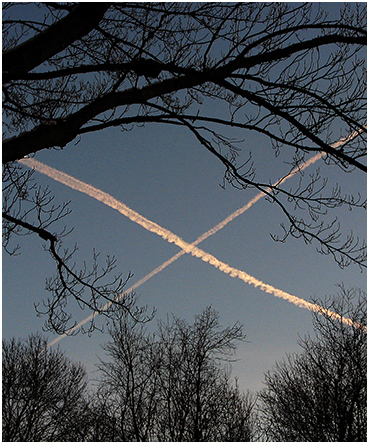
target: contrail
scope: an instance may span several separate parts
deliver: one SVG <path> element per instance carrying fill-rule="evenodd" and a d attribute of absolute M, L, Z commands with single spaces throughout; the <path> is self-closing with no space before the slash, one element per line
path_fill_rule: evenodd
<path fill-rule="evenodd" d="M 265 192 L 260 192 L 246 204 L 242 207 L 236 210 L 230 215 L 221 222 L 209 230 L 194 241 L 191 245 L 197 245 L 223 228 L 229 223 L 249 209 L 253 205 L 257 202 L 263 197 L 265 197 Z M 282 184 L 287 180 L 294 176 L 295 174 L 304 170 L 322 158 L 325 154 L 324 152 L 320 152 L 306 161 L 300 166 L 295 168 L 283 178 L 277 181 L 270 187 L 265 190 L 266 193 L 270 192 L 272 188 L 278 186 Z M 350 141 L 356 138 L 363 131 L 356 131 L 346 137 L 342 138 L 331 145 L 332 148 L 337 148 Z M 180 256 L 175 255 L 176 259 L 186 253 L 182 250 L 179 254 Z"/>
<path fill-rule="evenodd" d="M 169 265 L 186 253 L 182 249 L 181 251 L 161 265 L 156 268 L 144 277 L 138 281 L 124 292 L 119 295 L 115 298 L 115 301 L 119 301 L 124 295 L 130 293 L 144 283 L 163 270 Z M 88 322 L 93 319 L 99 314 L 105 311 L 111 306 L 113 302 L 109 300 L 99 311 L 95 311 L 88 316 L 79 323 L 72 327 L 65 333 L 59 336 L 52 341 L 47 345 L 48 348 L 57 343 L 65 337 L 69 335 L 76 330 Z"/>
<path fill-rule="evenodd" d="M 209 230 L 197 239 L 192 245 L 196 245 L 203 241 L 223 228 L 229 223 L 249 209 L 253 205 L 257 202 L 268 193 L 272 190 L 272 186 L 266 189 L 265 193 L 263 191 L 260 192 L 246 204 L 240 208 L 235 211 L 221 222 Z M 314 163 L 322 157 L 323 153 L 318 153 L 303 164 L 301 166 L 294 169 L 287 175 L 273 184 L 273 187 L 280 185 L 297 173 L 297 172 L 302 171 Z"/>
<path fill-rule="evenodd" d="M 25 165 L 36 170 L 41 173 L 72 188 L 88 195 L 111 207 L 148 230 L 160 236 L 169 242 L 175 244 L 182 249 L 179 253 L 154 270 L 117 298 L 117 300 L 139 286 L 158 273 L 185 253 L 188 253 L 209 263 L 232 277 L 237 277 L 247 283 L 259 288 L 263 291 L 284 299 L 300 307 L 308 309 L 312 311 L 322 311 L 334 318 L 339 319 L 343 322 L 349 325 L 355 324 L 352 320 L 345 318 L 318 305 L 310 303 L 302 299 L 264 283 L 243 271 L 237 269 L 219 260 L 214 256 L 196 247 L 196 245 L 222 228 L 236 217 L 248 209 L 264 195 L 264 193 L 260 193 L 256 196 L 247 204 L 243 207 L 237 210 L 219 224 L 198 238 L 194 243 L 190 244 L 168 230 L 151 221 L 138 213 L 108 194 L 71 176 L 50 167 L 30 158 L 26 158 L 19 161 Z M 323 153 L 319 153 L 301 166 L 295 169 L 276 184 L 280 184 L 296 173 L 307 167 L 322 157 Z M 51 346 L 96 316 L 100 312 L 95 312 L 72 328 L 65 334 L 57 338 L 47 346 Z M 359 132 L 335 143 L 335 147 L 339 146 L 357 136 Z M 110 306 L 112 302 L 108 302 L 102 310 L 104 310 Z"/>

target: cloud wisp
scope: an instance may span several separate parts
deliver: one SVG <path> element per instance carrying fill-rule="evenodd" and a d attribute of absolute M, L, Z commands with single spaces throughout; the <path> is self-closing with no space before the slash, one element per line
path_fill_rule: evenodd
<path fill-rule="evenodd" d="M 188 243 L 175 234 L 146 218 L 108 194 L 67 174 L 50 167 L 32 158 L 24 158 L 19 162 L 71 188 L 88 195 L 93 198 L 118 211 L 132 221 L 137 223 L 147 230 L 160 236 L 167 241 L 176 245 L 182 250 L 156 268 L 121 295 L 117 299 L 137 288 L 186 253 L 198 258 L 212 265 L 232 277 L 237 277 L 244 282 L 275 296 L 283 299 L 299 307 L 322 312 L 349 325 L 354 324 L 352 320 L 343 317 L 329 310 L 283 291 L 263 282 L 243 271 L 235 268 L 221 261 L 214 256 L 197 247 L 198 244 L 221 229 L 237 217 L 245 212 L 255 203 L 263 197 L 264 193 L 260 192 L 244 206 L 237 210 L 217 225 L 209 230 L 192 243 Z M 280 185 L 295 174 L 313 164 L 325 154 L 319 153 L 281 179 L 274 184 Z M 47 346 L 51 346 L 98 315 L 100 312 L 94 312 L 71 329 L 65 334 L 58 337 Z M 331 146 L 338 147 L 357 136 L 356 134 L 340 140 Z M 102 310 L 106 310 L 112 303 L 108 302 Z"/>

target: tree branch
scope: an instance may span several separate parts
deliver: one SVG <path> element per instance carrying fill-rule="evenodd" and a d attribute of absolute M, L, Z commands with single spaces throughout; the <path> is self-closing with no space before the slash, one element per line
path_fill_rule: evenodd
<path fill-rule="evenodd" d="M 353 125 L 355 129 L 359 128 L 362 132 L 367 133 L 367 129 L 365 125 L 362 125 L 358 122 L 353 119 L 348 115 L 343 113 L 335 104 L 330 102 L 325 98 L 315 92 L 303 87 L 299 87 L 295 85 L 287 83 L 285 84 L 283 83 L 271 82 L 256 76 L 246 74 L 244 75 L 238 74 L 234 74 L 231 78 L 238 78 L 242 80 L 249 80 L 260 84 L 270 88 L 293 91 L 297 92 L 315 99 L 327 108 L 331 110 L 334 114 L 338 116 L 344 121 L 350 125 Z"/>
<path fill-rule="evenodd" d="M 94 117 L 108 110 L 120 106 L 132 104 L 140 104 L 150 99 L 203 84 L 208 81 L 230 89 L 245 98 L 263 101 L 262 105 L 278 115 L 282 112 L 268 102 L 236 87 L 225 81 L 225 78 L 237 70 L 285 58 L 297 52 L 333 43 L 347 43 L 366 44 L 365 37 L 355 37 L 332 34 L 305 41 L 272 51 L 246 58 L 238 57 L 224 66 L 212 70 L 207 68 L 201 72 L 191 68 L 182 70 L 178 68 L 179 72 L 187 73 L 179 77 L 175 77 L 151 84 L 140 89 L 134 88 L 123 91 L 107 93 L 64 119 L 57 119 L 51 124 L 42 124 L 29 131 L 3 141 L 3 162 L 13 161 L 45 148 L 50 148 L 56 146 L 63 147 L 77 136 L 81 127 Z M 331 154 L 333 150 L 287 113 L 282 115 L 299 130 L 327 152 Z M 339 153 L 340 158 L 365 171 L 366 167 L 343 153 Z M 171 69 L 175 68 L 173 64 L 169 64 Z"/>
<path fill-rule="evenodd" d="M 110 3 L 88 3 L 77 4 L 69 14 L 32 38 L 17 46 L 3 53 L 2 66 L 3 71 L 9 78 L 12 74 L 28 72 L 43 63 L 50 58 L 68 47 L 70 44 L 88 34 L 100 21 L 110 6 Z"/>
<path fill-rule="evenodd" d="M 197 129 L 182 116 L 176 116 L 158 105 L 150 104 L 152 106 L 162 111 L 167 112 L 177 119 L 192 132 L 199 142 L 222 162 L 226 168 L 226 172 L 231 174 L 241 184 L 248 186 L 250 185 L 262 193 L 273 202 L 277 204 L 285 215 L 290 225 L 289 231 L 282 226 L 285 231 L 282 242 L 290 235 L 294 237 L 302 237 L 306 243 L 311 244 L 313 239 L 320 244 L 320 252 L 324 253 L 327 252 L 332 255 L 341 268 L 351 261 L 357 264 L 361 267 L 366 268 L 365 261 L 366 257 L 365 250 L 365 245 L 358 246 L 358 240 L 355 240 L 351 234 L 342 245 L 336 246 L 340 236 L 338 228 L 335 228 L 335 221 L 325 227 L 322 222 L 314 225 L 308 224 L 301 220 L 299 220 L 289 212 L 281 200 L 276 197 L 276 192 L 281 192 L 293 200 L 298 200 L 298 197 L 276 186 L 258 183 L 252 179 L 249 179 L 240 173 L 237 167 L 228 159 L 214 148 L 210 142 L 201 135 Z M 308 203 L 310 199 L 306 196 L 301 199 Z M 278 240 L 276 236 L 272 237 L 274 240 Z"/>
<path fill-rule="evenodd" d="M 4 212 L 2 212 L 2 217 L 10 222 L 11 222 L 22 227 L 35 233 L 44 240 L 49 241 L 52 243 L 58 242 L 56 236 L 44 229 L 39 227 L 36 227 L 20 219 L 15 218 L 12 216 Z"/>
<path fill-rule="evenodd" d="M 98 313 L 108 317 L 112 309 L 106 308 L 103 311 L 104 306 L 98 304 L 98 299 L 101 298 L 117 309 L 124 309 L 135 320 L 137 314 L 132 311 L 131 303 L 122 294 L 128 280 L 132 277 L 131 272 L 125 280 L 121 279 L 120 275 L 114 277 L 114 281 L 110 284 L 104 285 L 99 285 L 98 281 L 114 269 L 115 265 L 115 258 L 108 258 L 106 268 L 102 270 L 101 275 L 97 275 L 97 268 L 96 263 L 91 272 L 86 272 L 86 268 L 82 271 L 74 271 L 74 266 L 70 267 L 67 262 L 71 257 L 73 253 L 67 254 L 66 258 L 61 257 L 56 246 L 58 241 L 57 237 L 43 228 L 37 227 L 3 212 L 2 215 L 4 219 L 35 233 L 42 239 L 50 242 L 49 251 L 56 263 L 57 273 L 57 277 L 49 281 L 47 285 L 54 294 L 54 300 L 47 303 L 47 312 L 49 316 L 49 324 L 54 331 L 62 334 L 74 331 L 75 324 L 67 328 L 67 323 L 71 317 L 65 314 L 62 307 L 66 304 L 61 301 L 70 295 L 77 301 L 80 306 L 86 306 L 94 313 Z M 91 300 L 81 297 L 85 288 L 91 291 Z M 96 328 L 92 317 L 90 330 Z M 39 313 L 44 313 L 37 306 L 36 309 Z M 138 313 L 143 313 L 144 309 L 139 309 Z M 98 255 L 94 254 L 95 262 Z M 109 288 L 115 284 L 115 289 Z M 78 284 L 82 288 L 75 288 Z M 62 312 L 58 314 L 57 309 Z"/>
<path fill-rule="evenodd" d="M 64 119 L 56 119 L 52 122 L 37 126 L 29 132 L 25 132 L 3 141 L 3 163 L 18 160 L 30 154 L 46 148 L 50 148 L 56 146 L 63 147 L 77 136 L 81 127 L 94 117 L 106 111 L 119 106 L 134 104 L 141 104 L 152 98 L 161 96 L 173 92 L 192 87 L 202 82 L 201 78 L 192 75 L 178 77 L 151 84 L 140 89 L 134 88 L 119 92 L 114 92 L 108 93 L 82 108 Z"/>
<path fill-rule="evenodd" d="M 221 74 L 228 75 L 238 69 L 244 68 L 248 69 L 263 63 L 269 63 L 278 60 L 282 60 L 287 58 L 293 54 L 326 45 L 338 43 L 356 44 L 365 46 L 367 44 L 367 40 L 365 36 L 345 36 L 337 34 L 330 34 L 318 37 L 273 50 L 268 52 L 263 52 L 246 58 L 242 53 L 232 61 L 225 66 L 218 69 L 216 75 Z"/>
<path fill-rule="evenodd" d="M 335 158 L 345 162 L 365 172 L 367 171 L 367 167 L 345 153 L 341 150 L 337 150 L 325 143 L 318 137 L 314 134 L 304 125 L 297 120 L 289 113 L 274 105 L 263 98 L 249 91 L 245 91 L 239 87 L 232 84 L 225 80 L 220 80 L 216 83 L 249 100 L 270 111 L 274 115 L 280 116 L 292 125 L 313 142 L 317 145 L 317 148 L 309 148 L 309 151 L 323 151 Z"/>

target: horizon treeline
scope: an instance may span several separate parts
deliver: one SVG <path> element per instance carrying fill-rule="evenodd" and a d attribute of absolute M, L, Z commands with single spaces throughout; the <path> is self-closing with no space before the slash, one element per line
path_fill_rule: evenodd
<path fill-rule="evenodd" d="M 288 356 L 265 374 L 264 389 L 254 394 L 238 386 L 237 378 L 232 377 L 229 363 L 234 360 L 238 343 L 246 338 L 241 324 L 237 321 L 233 326 L 221 327 L 219 313 L 207 306 L 191 323 L 174 315 L 158 322 L 155 332 L 149 332 L 146 323 L 122 311 L 113 322 L 109 332 L 109 341 L 104 344 L 105 360 L 99 358 L 99 378 L 91 383 L 83 366 L 70 360 L 60 348 L 52 349 L 47 347 L 47 339 L 38 333 L 29 335 L 26 339 L 3 340 L 3 377 L 2 396 L 3 420 L 2 441 L 76 441 L 80 442 L 145 441 L 177 442 L 182 441 L 235 442 L 248 441 L 367 442 L 367 395 L 366 372 L 367 364 L 366 296 L 362 290 L 341 288 L 340 294 L 324 301 L 322 306 L 352 320 L 351 326 L 335 320 L 324 311 L 312 313 L 314 334 L 299 339 L 301 353 Z"/>

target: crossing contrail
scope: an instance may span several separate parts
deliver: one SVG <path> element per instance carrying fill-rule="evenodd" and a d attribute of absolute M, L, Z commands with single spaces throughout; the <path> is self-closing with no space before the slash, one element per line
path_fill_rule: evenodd
<path fill-rule="evenodd" d="M 235 211 L 221 222 L 196 239 L 191 245 L 195 246 L 214 234 L 224 227 L 229 223 L 249 209 L 254 204 L 264 196 L 264 192 L 260 192 L 244 206 Z M 115 299 L 118 301 L 126 294 L 130 293 L 170 265 L 186 253 L 186 250 L 181 250 L 175 255 L 156 268 L 129 288 Z M 67 333 L 59 336 L 48 344 L 48 348 L 62 339 L 81 327 L 91 320 L 95 318 L 100 312 L 95 311 L 73 327 L 69 329 Z M 283 178 L 273 185 L 281 184 L 298 172 L 303 170 L 314 163 L 322 157 L 321 152 L 308 160 L 298 168 L 296 168 Z M 108 302 L 101 310 L 102 312 L 108 309 L 112 304 L 112 302 Z M 25 163 L 30 159 L 24 159 L 20 161 L 30 167 L 32 165 Z M 32 168 L 36 169 L 34 165 Z"/>
<path fill-rule="evenodd" d="M 178 236 L 141 215 L 110 195 L 65 173 L 59 171 L 31 158 L 24 158 L 19 162 L 71 188 L 87 194 L 119 212 L 148 230 L 158 235 L 181 248 L 181 251 L 148 274 L 125 292 L 118 296 L 117 300 L 144 283 L 186 253 L 190 254 L 201 259 L 233 277 L 237 277 L 246 283 L 260 289 L 265 292 L 286 300 L 302 308 L 306 308 L 312 311 L 323 311 L 333 318 L 338 319 L 349 325 L 356 324 L 351 320 L 343 317 L 316 304 L 310 303 L 303 299 L 276 288 L 257 279 L 245 272 L 237 269 L 221 261 L 214 256 L 198 248 L 198 244 L 218 231 L 248 209 L 266 194 L 262 192 L 257 195 L 247 204 L 233 213 L 217 225 L 202 235 L 194 242 L 190 244 Z M 275 183 L 279 185 L 298 172 L 313 164 L 325 154 L 319 153 Z M 100 312 L 94 312 L 71 329 L 47 345 L 51 346 L 95 317 Z M 338 141 L 331 146 L 335 147 L 340 146 L 358 135 L 358 132 Z M 113 302 L 108 302 L 101 311 L 106 310 Z"/>

